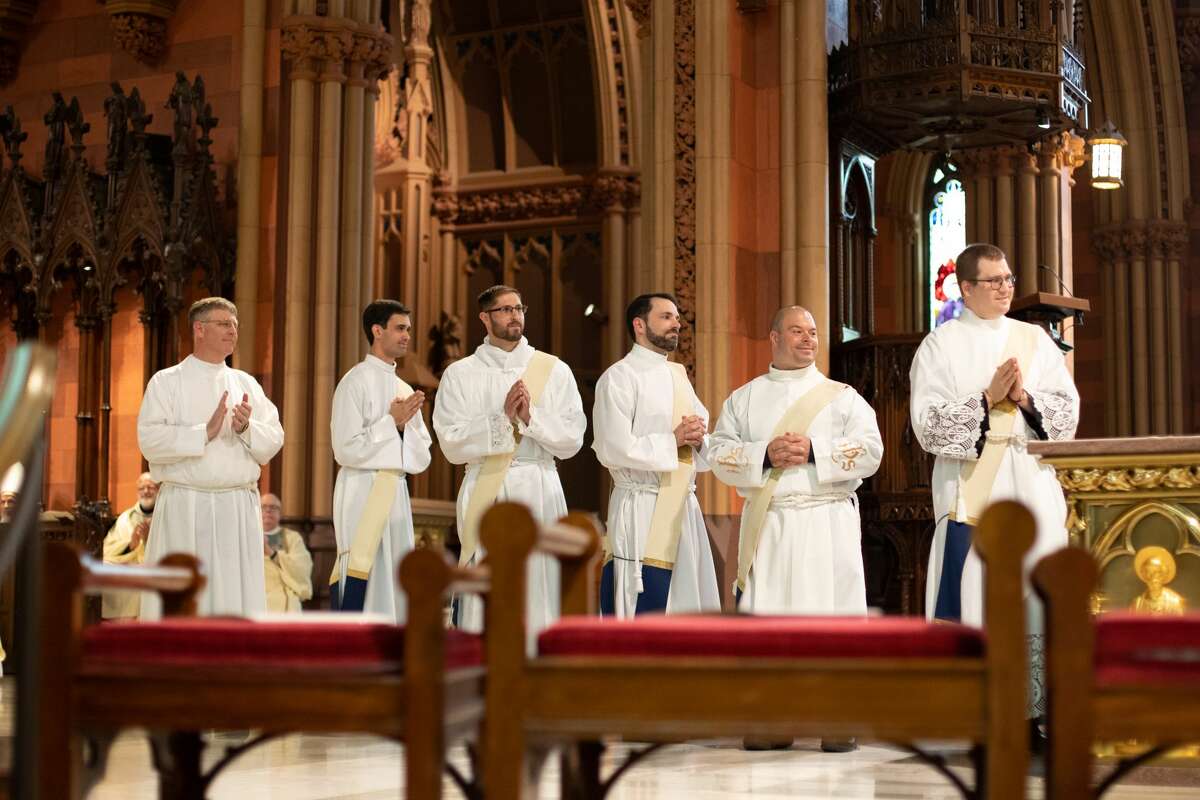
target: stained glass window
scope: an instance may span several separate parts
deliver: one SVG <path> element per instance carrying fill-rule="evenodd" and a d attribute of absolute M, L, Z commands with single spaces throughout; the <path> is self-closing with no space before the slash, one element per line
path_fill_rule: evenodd
<path fill-rule="evenodd" d="M 959 316 L 963 307 L 955 273 L 955 258 L 966 247 L 966 194 L 955 165 L 944 157 L 934 165 L 929 182 L 929 208 L 927 222 L 928 262 L 928 293 L 931 329 Z"/>

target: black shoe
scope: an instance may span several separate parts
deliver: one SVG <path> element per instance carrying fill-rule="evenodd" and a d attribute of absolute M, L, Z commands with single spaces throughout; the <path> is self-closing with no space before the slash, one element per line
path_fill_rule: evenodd
<path fill-rule="evenodd" d="M 843 753 L 855 751 L 858 747 L 855 737 L 850 737 L 843 739 L 821 738 L 821 748 L 822 752 L 831 753 Z"/>
<path fill-rule="evenodd" d="M 1028 731 L 1030 746 L 1030 751 L 1033 756 L 1044 756 L 1047 748 L 1047 739 L 1044 722 L 1044 718 L 1038 717 L 1028 719 Z"/>
<path fill-rule="evenodd" d="M 792 739 L 782 740 L 764 740 L 744 739 L 742 745 L 742 749 L 748 751 L 759 751 L 786 750 L 791 748 L 793 741 Z"/>

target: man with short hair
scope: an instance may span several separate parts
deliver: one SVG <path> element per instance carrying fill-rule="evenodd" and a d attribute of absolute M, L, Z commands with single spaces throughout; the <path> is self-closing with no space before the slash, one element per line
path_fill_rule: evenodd
<path fill-rule="evenodd" d="M 145 559 L 145 549 L 159 486 L 147 471 L 140 475 L 136 484 L 138 500 L 118 517 L 103 541 L 103 559 L 105 563 L 126 564 L 142 564 Z M 102 618 L 108 620 L 137 619 L 140 608 L 140 593 L 124 591 L 120 592 L 104 592 L 102 599 Z"/>
<path fill-rule="evenodd" d="M 1003 252 L 991 244 L 972 244 L 956 260 L 956 271 L 965 306 L 961 316 L 938 327 L 923 340 L 911 364 L 911 424 L 923 448 L 936 456 L 932 484 L 936 528 L 930 554 L 926 594 L 926 614 L 930 617 L 982 625 L 983 584 L 982 565 L 971 544 L 972 530 L 987 504 L 1014 498 L 1029 507 L 1037 518 L 1037 538 L 1025 561 L 1029 567 L 1046 554 L 1067 545 L 1065 498 L 1052 466 L 1042 464 L 1025 450 L 1028 439 L 1071 440 L 1079 421 L 1079 396 L 1062 354 L 1043 328 L 1005 317 L 1013 300 L 1015 279 Z M 1040 654 L 1040 605 L 1026 588 L 1031 652 Z M 1044 698 L 1039 696 L 1041 655 L 1034 655 L 1030 717 L 1044 711 Z"/>
<path fill-rule="evenodd" d="M 861 524 L 854 492 L 881 464 L 883 445 L 874 410 L 852 387 L 828 379 L 817 367 L 818 329 L 810 312 L 796 305 L 778 310 L 769 333 L 772 355 L 769 371 L 737 389 L 725 403 L 709 444 L 708 458 L 715 475 L 746 498 L 741 518 L 737 585 L 740 611 L 764 614 L 814 614 L 865 615 L 867 608 L 861 545 Z"/>
<path fill-rule="evenodd" d="M 593 417 L 594 449 L 600 463 L 609 470 L 615 484 L 609 502 L 601 592 L 601 613 L 622 618 L 653 611 L 680 613 L 720 610 L 720 600 L 712 553 L 703 516 L 695 496 L 695 472 L 709 469 L 706 461 L 708 412 L 694 392 L 683 364 L 668 362 L 667 355 L 677 349 L 681 320 L 674 296 L 657 292 L 636 297 L 626 309 L 626 328 L 635 342 L 630 352 L 604 372 L 597 383 Z"/>
<path fill-rule="evenodd" d="M 207 582 L 198 597 L 199 613 L 246 615 L 264 611 L 265 600 L 261 513 L 258 488 L 261 469 L 282 447 L 284 435 L 276 409 L 253 376 L 224 364 L 236 346 L 238 334 L 237 308 L 225 298 L 209 297 L 192 304 L 188 316 L 194 352 L 178 364 L 153 374 L 146 388 L 138 418 L 138 441 L 153 478 L 161 484 L 144 557 L 153 564 L 170 552 L 185 552 L 196 556 L 204 566 Z M 141 619 L 158 618 L 161 607 L 157 596 L 148 593 L 141 604 Z"/>
<path fill-rule="evenodd" d="M 408 353 L 412 332 L 411 309 L 396 300 L 381 299 L 368 304 L 362 313 L 362 328 L 370 349 L 366 356 L 341 378 L 334 395 L 330 426 L 334 456 L 340 467 L 335 484 L 333 519 L 339 555 L 331 576 L 331 604 L 335 610 L 382 613 L 401 623 L 406 622 L 407 599 L 396 583 L 396 568 L 403 556 L 414 548 L 414 531 L 406 475 L 423 472 L 431 462 L 430 448 L 432 441 L 420 411 L 426 395 L 398 378 L 395 361 Z"/>
<path fill-rule="evenodd" d="M 586 424 L 581 398 L 571 369 L 556 357 L 534 349 L 523 335 L 527 310 L 517 289 L 497 284 L 478 296 L 479 318 L 488 335 L 472 355 L 452 363 L 442 375 L 432 420 L 443 452 L 451 463 L 468 465 L 458 496 L 457 521 L 462 549 L 460 563 L 472 563 L 483 556 L 479 541 L 479 521 L 486 509 L 499 500 L 525 503 L 539 522 L 553 522 L 566 513 L 567 507 L 555 460 L 573 457 L 582 445 Z M 559 616 L 557 560 L 537 553 L 530 558 L 526 628 L 531 638 Z M 459 623 L 466 630 L 481 630 L 483 611 L 479 597 L 463 596 L 459 603 Z"/>
<path fill-rule="evenodd" d="M 282 508 L 280 499 L 271 492 L 261 496 L 262 523 L 264 534 L 264 551 L 266 602 L 268 612 L 279 613 L 294 613 L 302 611 L 302 602 L 311 599 L 313 591 L 311 576 L 313 564 L 310 554 L 299 532 L 280 526 Z"/>

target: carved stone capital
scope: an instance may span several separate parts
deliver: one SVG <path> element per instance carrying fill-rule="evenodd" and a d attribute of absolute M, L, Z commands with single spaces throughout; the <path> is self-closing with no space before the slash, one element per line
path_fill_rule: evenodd
<path fill-rule="evenodd" d="M 111 29 L 114 41 L 120 49 L 130 54 L 136 60 L 149 66 L 161 62 L 167 48 L 167 22 L 174 14 L 178 0 L 108 0 L 103 4 L 110 17 Z"/>
<path fill-rule="evenodd" d="M 1189 244 L 1189 228 L 1187 223 L 1182 221 L 1174 221 L 1160 220 L 1149 223 L 1146 229 L 1147 239 L 1150 252 L 1152 256 L 1168 259 L 1181 259 L 1186 256 Z"/>
<path fill-rule="evenodd" d="M 1146 257 L 1149 235 L 1145 223 L 1141 221 L 1131 221 L 1124 224 L 1098 229 L 1092 235 L 1093 246 L 1104 261 L 1128 261 L 1133 259 Z"/>
<path fill-rule="evenodd" d="M 768 0 L 737 0 L 737 12 L 744 14 L 755 13 L 767 10 L 768 6 Z"/>
<path fill-rule="evenodd" d="M 653 0 L 623 0 L 637 24 L 637 34 L 641 39 L 649 36 L 652 30 L 652 10 Z"/>
<path fill-rule="evenodd" d="M 350 29 L 326 18 L 301 16 L 286 18 L 282 25 L 280 49 L 291 65 L 291 78 L 298 79 L 333 81 L 344 80 L 343 62 L 352 55 L 354 44 L 354 35 Z"/>

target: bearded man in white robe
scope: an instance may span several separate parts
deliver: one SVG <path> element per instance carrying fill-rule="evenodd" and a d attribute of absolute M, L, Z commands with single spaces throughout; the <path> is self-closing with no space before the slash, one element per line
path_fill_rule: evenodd
<path fill-rule="evenodd" d="M 145 549 L 159 487 L 149 473 L 143 473 L 137 480 L 136 486 L 138 501 L 119 515 L 113 526 L 106 535 L 102 546 L 104 562 L 118 564 L 143 564 L 145 557 Z M 140 593 L 125 591 L 121 592 L 104 592 L 102 599 L 102 618 L 106 620 L 135 619 L 140 615 Z"/>
<path fill-rule="evenodd" d="M 568 511 L 555 460 L 572 458 L 582 446 L 587 421 L 572 370 L 558 358 L 534 349 L 523 335 L 527 310 L 517 289 L 499 284 L 486 290 L 478 296 L 479 317 L 488 335 L 472 355 L 452 363 L 441 376 L 432 420 L 442 451 L 451 463 L 468 465 L 457 499 L 457 525 L 462 548 L 460 563 L 471 563 L 483 557 L 479 541 L 479 521 L 486 509 L 497 501 L 523 502 L 540 523 L 554 522 Z M 556 559 L 535 553 L 528 563 L 527 628 L 530 638 L 559 617 L 559 571 Z M 482 601 L 474 596 L 459 597 L 458 623 L 465 630 L 480 631 L 483 619 Z"/>
<path fill-rule="evenodd" d="M 335 483 L 333 519 L 339 555 L 331 576 L 331 606 L 336 610 L 387 614 L 401 624 L 406 620 L 406 597 L 397 585 L 396 565 L 415 545 L 411 506 L 405 475 L 423 472 L 430 465 L 432 440 L 421 414 L 425 393 L 408 386 L 396 375 L 396 360 L 408 352 L 411 339 L 411 311 L 396 300 L 376 300 L 363 309 L 362 324 L 370 352 L 341 379 L 334 393 L 330 426 L 335 459 L 340 467 Z"/>
<path fill-rule="evenodd" d="M 878 469 L 884 450 L 874 410 L 852 387 L 827 379 L 815 364 L 819 344 L 817 325 L 808 310 L 794 305 L 776 312 L 769 335 L 773 354 L 769 371 L 737 389 L 726 401 L 709 442 L 708 458 L 715 475 L 746 498 L 741 518 L 738 573 L 739 611 L 764 614 L 797 614 L 866 615 L 866 597 L 861 544 L 861 526 L 855 490 Z"/>
<path fill-rule="evenodd" d="M 263 612 L 265 607 L 262 531 L 258 483 L 262 468 L 282 447 L 284 435 L 277 411 L 253 376 L 224 364 L 236 347 L 238 333 L 237 308 L 225 298 L 211 297 L 192 304 L 188 317 L 193 339 L 193 353 L 177 365 L 157 372 L 147 385 L 138 416 L 138 442 L 154 480 L 161 484 L 146 548 L 146 561 L 156 563 L 169 552 L 187 552 L 201 559 L 208 580 L 198 599 L 199 613 L 245 615 Z M 144 595 L 139 617 L 155 620 L 162 610 L 156 595 Z"/>
<path fill-rule="evenodd" d="M 926 591 L 927 617 L 982 625 L 982 565 L 970 542 L 974 526 L 985 505 L 1010 498 L 1026 504 L 1038 522 L 1035 543 L 1025 560 L 1026 571 L 1045 555 L 1068 545 L 1066 501 L 1052 467 L 1042 464 L 1025 449 L 1029 439 L 1071 440 L 1079 422 L 1079 396 L 1062 354 L 1043 328 L 1006 317 L 1014 295 L 1015 279 L 1002 250 L 989 244 L 968 246 L 957 259 L 956 271 L 965 306 L 960 318 L 944 323 L 923 340 L 911 367 L 911 424 L 923 448 L 936 456 L 932 484 L 936 530 L 931 548 Z M 1043 712 L 1040 605 L 1027 585 L 1025 591 L 1032 663 L 1029 717 Z"/>
<path fill-rule="evenodd" d="M 682 364 L 668 362 L 667 355 L 677 349 L 681 322 L 675 297 L 662 293 L 637 296 L 626 309 L 626 328 L 635 343 L 627 355 L 603 373 L 597 384 L 593 415 L 594 449 L 600 463 L 610 471 L 614 486 L 609 502 L 600 598 L 602 614 L 624 618 L 647 612 L 685 613 L 720 610 L 720 600 L 712 553 L 703 516 L 695 495 L 695 472 L 708 470 L 707 441 L 708 412 L 695 393 Z"/>

